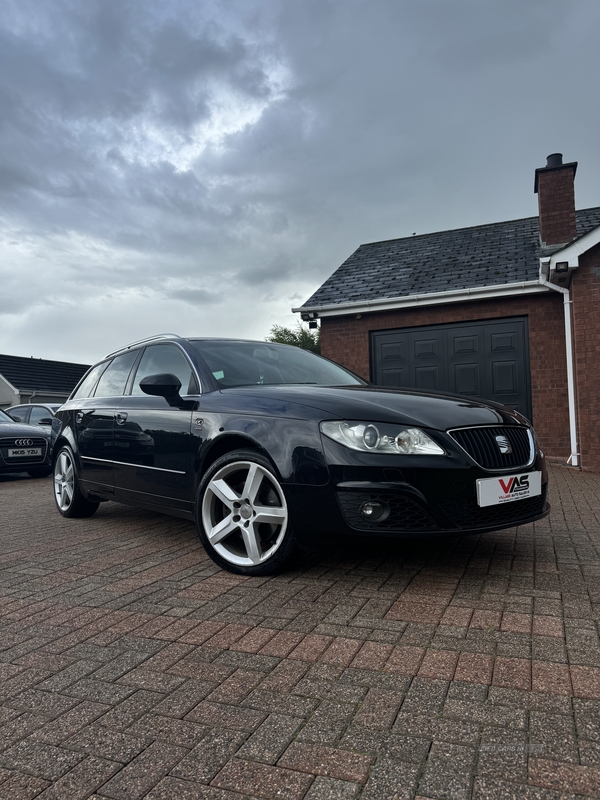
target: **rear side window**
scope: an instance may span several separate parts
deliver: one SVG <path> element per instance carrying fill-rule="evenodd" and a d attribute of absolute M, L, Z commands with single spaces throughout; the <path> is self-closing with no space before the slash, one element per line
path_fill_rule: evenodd
<path fill-rule="evenodd" d="M 31 411 L 30 419 L 29 424 L 41 424 L 52 425 L 52 414 L 50 410 L 46 408 L 38 406 L 34 406 Z"/>
<path fill-rule="evenodd" d="M 107 367 L 110 362 L 104 362 L 91 369 L 72 395 L 70 399 L 81 398 L 92 396 L 94 388 L 99 378 Z"/>
<path fill-rule="evenodd" d="M 189 362 L 180 350 L 172 345 L 153 345 L 146 348 L 139 364 L 135 377 L 132 391 L 132 395 L 140 395 L 144 394 L 139 384 L 142 379 L 150 375 L 169 373 L 174 375 L 181 381 L 181 394 L 195 394 L 199 391 L 196 379 Z"/>
<path fill-rule="evenodd" d="M 16 407 L 7 412 L 11 418 L 17 422 L 25 422 L 27 417 L 27 413 L 29 409 L 25 405 L 20 407 Z"/>
<path fill-rule="evenodd" d="M 114 358 L 102 375 L 94 393 L 94 397 L 105 397 L 118 396 L 123 394 L 132 367 L 138 355 L 139 351 L 130 351 Z"/>

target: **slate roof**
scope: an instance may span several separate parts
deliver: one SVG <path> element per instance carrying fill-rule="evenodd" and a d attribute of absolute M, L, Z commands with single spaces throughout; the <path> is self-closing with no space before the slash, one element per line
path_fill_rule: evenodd
<path fill-rule="evenodd" d="M 89 369 L 89 365 L 6 355 L 0 355 L 0 374 L 19 391 L 42 391 L 69 394 L 83 375 Z"/>
<path fill-rule="evenodd" d="M 398 297 L 533 280 L 537 280 L 539 273 L 539 258 L 542 254 L 539 243 L 539 217 L 527 218 L 365 244 L 361 245 L 305 303 L 302 308 Z M 578 238 L 600 224 L 600 207 L 576 211 Z"/>

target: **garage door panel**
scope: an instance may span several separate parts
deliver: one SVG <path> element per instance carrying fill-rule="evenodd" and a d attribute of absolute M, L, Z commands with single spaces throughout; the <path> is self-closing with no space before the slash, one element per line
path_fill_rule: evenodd
<path fill-rule="evenodd" d="M 402 388 L 416 388 L 428 391 L 448 391 L 470 397 L 478 397 L 504 403 L 531 418 L 527 317 L 491 321 L 453 324 L 373 333 L 373 378 L 375 383 Z"/>
<path fill-rule="evenodd" d="M 441 389 L 440 370 L 438 366 L 420 366 L 415 368 L 415 378 L 414 387 L 426 391 L 438 391 Z"/>
<path fill-rule="evenodd" d="M 455 355 L 460 355 L 475 354 L 479 352 L 479 337 L 475 335 L 470 335 L 468 336 L 453 336 L 451 337 L 453 345 L 452 350 Z"/>
<path fill-rule="evenodd" d="M 414 339 L 413 346 L 414 357 L 417 359 L 437 357 L 439 352 L 438 343 L 438 339 Z"/>
<path fill-rule="evenodd" d="M 382 369 L 382 379 L 381 384 L 385 386 L 398 387 L 402 387 L 406 386 L 405 379 L 405 369 Z"/>
<path fill-rule="evenodd" d="M 518 370 L 516 361 L 494 361 L 492 365 L 493 389 L 493 393 L 497 395 L 518 395 L 519 391 L 518 382 Z"/>
<path fill-rule="evenodd" d="M 453 391 L 459 394 L 475 396 L 480 396 L 481 392 L 480 375 L 479 363 L 472 363 L 470 364 L 456 364 L 454 367 L 454 387 Z"/>

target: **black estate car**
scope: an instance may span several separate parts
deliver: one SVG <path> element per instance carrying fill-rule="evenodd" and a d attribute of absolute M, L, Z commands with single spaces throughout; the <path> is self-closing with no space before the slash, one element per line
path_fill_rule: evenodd
<path fill-rule="evenodd" d="M 32 425 L 17 422 L 6 413 L 0 410 L 0 473 L 13 473 L 26 472 L 32 477 L 45 477 L 51 474 L 52 470 L 51 459 L 51 434 L 47 429 Z"/>
<path fill-rule="evenodd" d="M 62 426 L 55 447 L 54 485 L 57 508 L 66 517 L 91 516 L 102 500 L 114 500 L 195 520 L 203 545 L 216 563 L 233 572 L 258 576 L 279 570 L 291 557 L 296 544 L 309 546 L 327 536 L 364 535 L 390 536 L 455 535 L 489 531 L 531 522 L 548 515 L 546 465 L 530 424 L 523 416 L 504 406 L 454 395 L 432 394 L 373 386 L 331 361 L 294 347 L 260 342 L 161 335 L 113 352 L 89 371 L 57 414 Z"/>

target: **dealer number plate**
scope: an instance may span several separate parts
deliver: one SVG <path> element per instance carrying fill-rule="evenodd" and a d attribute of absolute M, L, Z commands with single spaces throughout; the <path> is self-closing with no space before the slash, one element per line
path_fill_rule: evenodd
<path fill-rule="evenodd" d="M 41 448 L 21 448 L 17 449 L 8 449 L 8 458 L 19 457 L 30 457 L 41 456 L 42 452 Z"/>
<path fill-rule="evenodd" d="M 541 494 L 541 471 L 511 475 L 506 475 L 496 478 L 480 479 L 476 481 L 478 506 L 482 507 L 516 501 Z"/>

